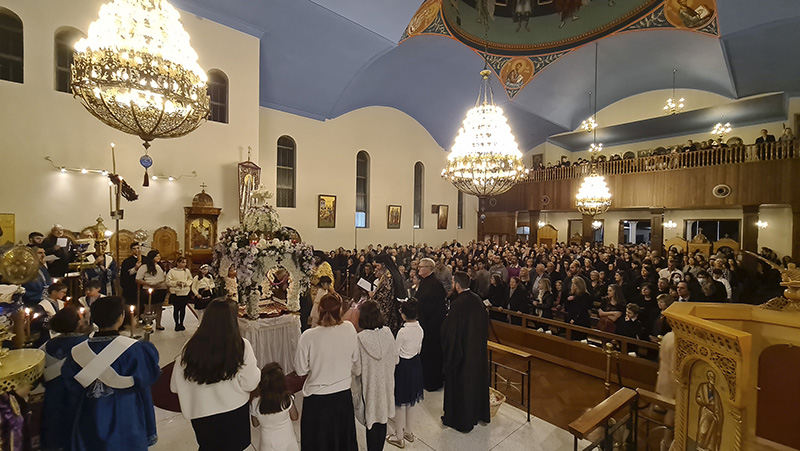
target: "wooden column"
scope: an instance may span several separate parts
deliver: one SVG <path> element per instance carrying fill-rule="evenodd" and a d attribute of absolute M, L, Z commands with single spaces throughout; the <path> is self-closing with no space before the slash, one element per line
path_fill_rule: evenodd
<path fill-rule="evenodd" d="M 531 246 L 537 243 L 539 226 L 538 225 L 540 218 L 540 211 L 529 211 L 529 225 L 530 231 L 528 244 Z"/>
<path fill-rule="evenodd" d="M 592 216 L 587 215 L 583 215 L 582 220 L 582 235 L 581 244 L 584 245 L 587 243 L 592 243 L 593 239 L 593 234 L 594 230 L 592 228 L 592 223 L 594 219 Z"/>
<path fill-rule="evenodd" d="M 759 205 L 744 205 L 743 210 L 742 237 L 742 242 L 741 249 L 757 253 L 758 253 L 758 228 L 756 224 L 759 219 Z"/>
<path fill-rule="evenodd" d="M 624 234 L 624 221 L 620 220 L 618 224 L 618 230 L 617 245 L 623 245 L 625 241 Z"/>
<path fill-rule="evenodd" d="M 662 251 L 664 239 L 663 234 L 663 219 L 664 209 L 650 209 L 651 217 L 651 248 L 657 256 L 664 256 Z"/>

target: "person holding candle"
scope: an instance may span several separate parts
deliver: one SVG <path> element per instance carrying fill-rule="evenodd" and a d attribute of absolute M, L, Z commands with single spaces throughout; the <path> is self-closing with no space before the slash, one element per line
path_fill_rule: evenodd
<path fill-rule="evenodd" d="M 88 339 L 88 336 L 79 332 L 81 325 L 81 317 L 78 311 L 73 307 L 67 306 L 52 317 L 50 323 L 50 329 L 60 335 L 46 342 L 40 349 L 45 352 L 44 386 L 45 390 L 43 407 L 42 412 L 41 447 L 43 451 L 70 449 L 71 432 L 74 419 L 72 412 L 65 413 L 62 408 L 68 401 L 68 394 L 66 385 L 61 377 L 61 368 L 73 347 Z"/>
<path fill-rule="evenodd" d="M 163 309 L 163 305 L 167 295 L 167 291 L 166 277 L 165 273 L 158 263 L 162 259 L 157 249 L 150 250 L 144 259 L 144 265 L 139 268 L 136 277 L 136 282 L 142 289 L 141 297 L 143 304 L 146 300 L 148 311 L 155 311 L 156 317 L 156 330 L 165 330 L 161 323 Z"/>
<path fill-rule="evenodd" d="M 152 343 L 120 336 L 119 329 L 123 325 L 126 308 L 120 296 L 109 296 L 95 301 L 91 307 L 91 319 L 100 330 L 90 338 L 77 345 L 71 350 L 62 367 L 61 376 L 69 393 L 68 400 L 62 411 L 73 414 L 73 424 L 70 450 L 74 451 L 117 450 L 145 451 L 157 441 L 155 413 L 150 389 L 160 375 L 158 351 Z"/>
<path fill-rule="evenodd" d="M 216 299 L 207 306 L 208 314 L 204 316 L 196 332 L 188 341 L 175 361 L 171 382 L 171 390 L 178 395 L 183 416 L 191 422 L 200 451 L 239 451 L 248 448 L 251 442 L 249 410 L 250 392 L 259 387 L 260 373 L 252 346 L 248 340 L 241 337 L 238 321 L 238 305 L 230 299 Z"/>
<path fill-rule="evenodd" d="M 38 339 L 33 344 L 38 347 L 45 343 L 51 338 L 51 334 L 49 326 L 50 319 L 59 311 L 64 308 L 67 289 L 66 285 L 60 282 L 55 282 L 47 288 L 47 295 L 42 301 L 31 309 L 32 313 L 31 322 L 29 327 L 33 335 L 38 335 Z"/>
<path fill-rule="evenodd" d="M 169 288 L 170 296 L 170 300 L 173 305 L 173 317 L 175 324 L 175 331 L 181 331 L 186 329 L 183 324 L 185 317 L 186 309 L 193 280 L 190 270 L 186 268 L 187 262 L 186 258 L 181 256 L 177 258 L 176 263 L 177 266 L 169 271 L 166 278 L 166 283 Z"/>

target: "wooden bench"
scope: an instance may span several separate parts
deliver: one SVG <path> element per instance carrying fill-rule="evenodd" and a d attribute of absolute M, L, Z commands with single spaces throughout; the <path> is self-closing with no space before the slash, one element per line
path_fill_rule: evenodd
<path fill-rule="evenodd" d="M 489 354 L 490 378 L 495 389 L 497 388 L 497 367 L 501 367 L 510 371 L 521 375 L 522 379 L 520 393 L 520 402 L 526 404 L 527 412 L 527 421 L 530 422 L 530 418 L 531 404 L 530 400 L 531 392 L 531 359 L 534 357 L 530 353 L 492 341 L 487 341 L 487 347 Z M 493 360 L 493 352 L 498 352 L 516 357 L 525 361 L 528 369 L 524 372 L 512 367 L 504 365 Z M 524 383 L 527 382 L 527 390 Z M 527 402 L 525 402 L 526 396 L 527 393 Z M 513 389 L 513 384 L 506 384 L 511 385 Z"/>

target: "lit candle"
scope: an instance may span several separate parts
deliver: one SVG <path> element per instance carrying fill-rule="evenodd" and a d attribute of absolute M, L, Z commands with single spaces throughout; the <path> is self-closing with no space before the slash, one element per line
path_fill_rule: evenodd
<path fill-rule="evenodd" d="M 131 339 L 134 335 L 134 314 L 135 306 L 131 304 L 130 309 L 130 331 Z"/>
<path fill-rule="evenodd" d="M 80 316 L 83 317 L 84 315 L 85 309 L 84 307 L 80 307 L 79 310 Z"/>
<path fill-rule="evenodd" d="M 147 310 L 149 313 L 152 309 L 151 308 L 152 296 L 153 290 L 154 289 L 150 288 L 148 290 L 148 306 Z"/>

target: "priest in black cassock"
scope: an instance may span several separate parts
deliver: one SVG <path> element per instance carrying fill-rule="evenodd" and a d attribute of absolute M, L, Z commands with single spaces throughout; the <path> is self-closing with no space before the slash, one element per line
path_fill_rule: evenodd
<path fill-rule="evenodd" d="M 424 387 L 428 391 L 435 391 L 441 389 L 444 383 L 442 369 L 443 355 L 442 350 L 441 329 L 447 313 L 446 304 L 446 291 L 442 284 L 433 273 L 435 265 L 434 260 L 427 258 L 422 258 L 419 263 L 418 272 L 420 279 L 419 286 L 415 296 L 419 303 L 419 323 L 424 332 L 424 337 L 422 342 L 421 359 Z"/>
<path fill-rule="evenodd" d="M 453 277 L 455 290 L 459 294 L 452 300 L 449 312 L 442 326 L 444 384 L 444 414 L 442 418 L 443 424 L 465 433 L 470 432 L 479 421 L 490 423 L 489 392 L 489 371 L 487 358 L 488 316 L 480 297 L 469 290 L 470 278 L 465 272 L 456 272 Z"/>

